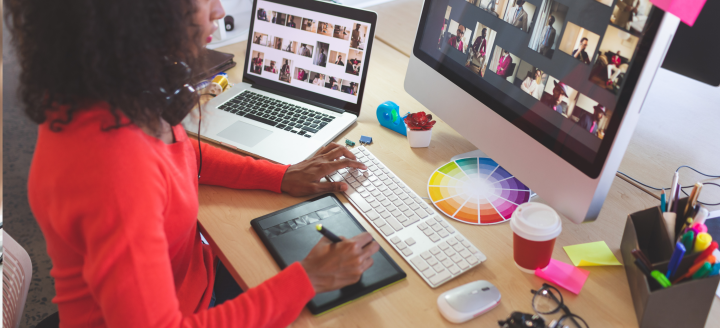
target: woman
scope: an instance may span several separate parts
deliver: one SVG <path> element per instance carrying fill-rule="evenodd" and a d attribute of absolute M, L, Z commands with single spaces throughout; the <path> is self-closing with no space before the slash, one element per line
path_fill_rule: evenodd
<path fill-rule="evenodd" d="M 356 24 L 355 23 L 356 27 L 352 32 L 351 37 L 351 48 L 358 48 L 360 45 L 361 40 L 360 35 L 360 24 Z"/>
<path fill-rule="evenodd" d="M 471 67 L 471 65 L 478 67 L 478 73 L 483 66 L 485 62 L 486 56 L 486 47 L 487 39 L 486 41 L 487 28 L 482 28 L 481 36 L 476 38 L 468 53 L 468 59 L 465 67 Z"/>
<path fill-rule="evenodd" d="M 521 89 L 525 92 L 534 97 L 538 99 L 540 98 L 540 93 L 542 92 L 542 88 L 538 86 L 542 85 L 542 71 L 536 68 L 535 68 L 533 73 L 529 74 L 528 75 L 521 85 Z"/>
<path fill-rule="evenodd" d="M 583 111 L 584 115 L 579 119 L 578 123 L 582 128 L 586 130 L 590 133 L 597 136 L 599 135 L 599 127 L 600 121 L 604 118 L 605 114 L 605 107 L 599 104 L 593 107 L 594 111 L 593 114 Z"/>
<path fill-rule="evenodd" d="M 281 74 L 281 78 L 287 79 L 286 83 L 287 82 L 290 82 L 290 67 L 288 61 L 289 60 L 284 60 L 284 63 L 280 70 Z"/>
<path fill-rule="evenodd" d="M 215 266 L 218 260 L 209 246 L 202 244 L 198 230 L 198 184 L 210 184 L 242 189 L 264 189 L 298 195 L 344 190 L 345 184 L 319 182 L 324 175 L 346 166 L 364 168 L 345 147 L 332 144 L 311 159 L 292 166 L 279 165 L 233 154 L 190 139 L 180 124 L 200 98 L 192 89 L 193 75 L 203 71 L 200 59 L 215 27 L 212 22 L 225 16 L 219 0 L 123 0 L 87 1 L 81 6 L 69 6 L 67 1 L 34 1 L 12 0 L 5 1 L 12 23 L 8 23 L 21 65 L 20 92 L 27 116 L 40 126 L 28 183 L 29 202 L 47 243 L 48 253 L 52 260 L 59 317 L 63 327 L 284 327 L 291 323 L 314 294 L 332 290 L 357 282 L 362 272 L 373 263 L 370 257 L 378 248 L 376 243 L 361 247 L 373 238 L 367 233 L 334 245 L 323 237 L 303 261 L 291 265 L 271 279 L 208 311 L 214 294 Z"/>

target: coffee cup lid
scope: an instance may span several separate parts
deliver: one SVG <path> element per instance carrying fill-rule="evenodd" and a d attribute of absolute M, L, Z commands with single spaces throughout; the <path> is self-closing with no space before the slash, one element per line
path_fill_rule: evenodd
<path fill-rule="evenodd" d="M 555 238 L 561 233 L 562 225 L 560 218 L 556 212 L 550 207 L 544 204 L 532 202 L 528 202 L 521 205 L 514 211 L 510 221 L 511 228 L 516 234 L 525 239 L 533 241 L 546 241 Z"/>

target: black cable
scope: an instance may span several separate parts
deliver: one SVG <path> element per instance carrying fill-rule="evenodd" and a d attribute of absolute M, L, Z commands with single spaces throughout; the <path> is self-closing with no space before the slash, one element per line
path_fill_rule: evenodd
<path fill-rule="evenodd" d="M 663 188 L 659 188 L 647 185 L 639 181 L 620 171 L 616 172 L 631 180 L 638 184 L 650 189 L 659 191 L 662 190 L 668 190 L 673 187 Z M 720 178 L 720 175 L 712 175 L 701 172 L 694 168 L 690 166 L 686 165 L 682 165 L 676 169 L 676 173 L 683 168 L 689 168 L 697 173 L 707 177 L 714 178 Z M 688 196 L 689 194 L 682 189 L 687 188 L 694 188 L 694 184 L 689 186 L 681 186 L 681 190 L 684 195 Z M 713 206 L 720 205 L 720 202 L 716 203 L 707 203 L 698 201 L 698 203 L 708 206 Z M 713 185 L 720 188 L 720 184 L 715 183 L 711 182 L 704 182 L 703 185 Z"/>
<path fill-rule="evenodd" d="M 202 122 L 202 109 L 201 104 L 199 98 L 198 99 L 198 104 L 197 102 L 199 114 L 198 129 L 197 137 L 199 153 L 198 177 L 199 180 L 201 178 L 202 162 L 202 146 L 200 136 L 200 129 Z M 209 93 L 205 94 L 200 95 L 202 96 L 205 95 L 209 95 L 213 97 L 216 97 L 217 95 Z"/>

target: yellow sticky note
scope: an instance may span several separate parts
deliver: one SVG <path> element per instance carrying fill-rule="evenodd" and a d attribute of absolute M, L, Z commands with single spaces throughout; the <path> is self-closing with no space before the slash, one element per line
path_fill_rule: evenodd
<path fill-rule="evenodd" d="M 595 242 L 562 247 L 566 252 L 575 266 L 604 266 L 621 265 L 610 249 L 604 241 Z"/>

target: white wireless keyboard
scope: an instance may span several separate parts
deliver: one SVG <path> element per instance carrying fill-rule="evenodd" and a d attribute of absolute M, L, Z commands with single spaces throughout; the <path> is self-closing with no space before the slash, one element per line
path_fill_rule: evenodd
<path fill-rule="evenodd" d="M 471 269 L 486 260 L 486 256 L 467 240 L 431 207 L 409 188 L 382 163 L 364 147 L 351 148 L 357 159 L 369 168 L 365 171 L 354 169 L 342 169 L 327 177 L 332 181 L 345 181 L 349 185 L 345 195 L 363 215 L 430 286 L 435 288 Z"/>

